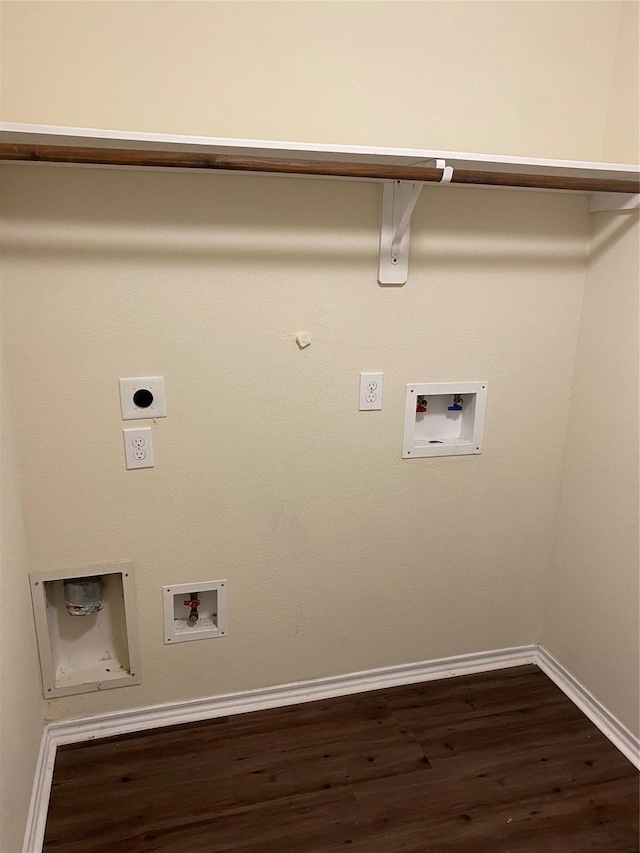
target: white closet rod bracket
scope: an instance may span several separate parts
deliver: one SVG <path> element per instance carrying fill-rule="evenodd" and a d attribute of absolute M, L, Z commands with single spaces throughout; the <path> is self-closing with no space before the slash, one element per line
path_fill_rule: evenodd
<path fill-rule="evenodd" d="M 640 194 L 611 193 L 601 192 L 599 193 L 593 193 L 590 198 L 589 212 L 612 211 L 623 213 L 628 213 L 640 209 Z"/>
<path fill-rule="evenodd" d="M 403 285 L 408 279 L 409 238 L 411 217 L 424 183 L 397 180 L 384 182 L 383 187 L 381 217 L 379 271 L 378 280 L 380 284 Z M 437 159 L 433 161 L 420 161 L 420 165 L 434 164 L 435 168 L 442 169 L 443 173 L 440 183 L 450 183 L 453 175 L 453 167 L 447 166 L 445 160 Z"/>

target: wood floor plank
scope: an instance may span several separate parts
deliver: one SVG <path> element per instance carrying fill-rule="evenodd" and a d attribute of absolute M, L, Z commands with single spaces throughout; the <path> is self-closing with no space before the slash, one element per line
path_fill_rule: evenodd
<path fill-rule="evenodd" d="M 242 851 L 246 853 L 298 853 L 303 850 L 324 851 L 345 850 L 345 844 L 351 843 L 356 829 L 356 815 L 358 808 L 351 790 L 344 788 L 276 800 L 227 811 L 198 820 L 188 820 L 182 815 L 174 814 L 153 822 L 141 821 L 112 832 L 96 829 L 89 843 L 78 834 L 72 843 L 53 840 L 46 849 L 76 853 L 84 853 L 87 849 L 94 853 L 112 853 L 122 851 L 128 853 L 162 853 L 167 850 L 194 850 L 221 853 L 225 851 Z"/>
<path fill-rule="evenodd" d="M 391 689 L 168 728 L 60 748 L 56 763 L 44 848 L 45 853 L 172 853 L 190 848 L 212 853 L 318 853 L 339 850 L 396 853 L 413 851 L 493 853 L 638 853 L 638 773 L 601 733 L 535 666 Z"/>
<path fill-rule="evenodd" d="M 133 796 L 139 808 L 165 814 L 171 811 L 176 799 L 186 799 L 185 810 L 191 820 L 200 820 L 223 810 L 331 788 L 428 767 L 423 751 L 415 740 L 407 738 L 396 725 L 379 725 L 381 715 L 368 713 L 369 702 L 351 704 L 352 715 L 348 718 L 328 706 L 324 739 L 317 715 L 322 709 L 300 706 L 300 718 L 312 723 L 288 726 L 274 730 L 269 726 L 259 733 L 252 722 L 232 718 L 209 729 L 202 726 L 165 730 L 155 738 L 143 737 L 141 753 L 136 748 L 136 738 L 121 743 L 99 744 L 91 752 L 91 772 L 87 774 L 86 751 L 77 749 L 70 752 L 54 781 L 52 805 L 73 795 L 80 807 L 72 818 L 76 823 L 76 832 L 87 831 L 93 819 L 88 806 L 99 797 L 105 808 L 119 809 Z M 276 717 L 281 724 L 283 715 L 269 714 L 270 725 Z"/>
<path fill-rule="evenodd" d="M 609 780 L 584 787 L 577 781 L 570 785 L 563 774 L 547 775 L 546 767 L 542 776 L 518 791 L 498 777 L 461 775 L 442 780 L 436 770 L 429 776 L 410 774 L 392 779 L 375 780 L 357 787 L 354 792 L 366 815 L 371 837 L 362 843 L 364 849 L 396 851 L 449 850 L 525 851 L 529 853 L 546 850 L 575 851 L 620 849 L 632 853 L 638 851 L 638 788 L 628 778 Z"/>
<path fill-rule="evenodd" d="M 528 667 L 524 667 L 528 672 L 513 674 L 513 670 L 506 670 L 499 683 L 483 674 L 484 682 L 477 675 L 451 679 L 403 688 L 402 692 L 389 691 L 384 695 L 388 706 L 400 723 L 408 725 L 426 722 L 432 725 L 443 724 L 452 725 L 459 721 L 466 721 L 502 713 L 532 713 L 549 705 L 575 707 L 559 689 L 552 686 L 545 675 L 534 667 L 535 672 L 530 672 Z"/>

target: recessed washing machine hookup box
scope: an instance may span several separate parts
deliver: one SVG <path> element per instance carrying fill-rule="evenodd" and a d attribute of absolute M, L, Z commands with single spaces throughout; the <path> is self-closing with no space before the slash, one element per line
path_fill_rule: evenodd
<path fill-rule="evenodd" d="M 479 382 L 432 383 L 411 383 L 406 386 L 406 397 L 404 431 L 403 458 L 409 459 L 422 457 L 477 454 L 482 452 L 484 424 L 488 384 Z"/>

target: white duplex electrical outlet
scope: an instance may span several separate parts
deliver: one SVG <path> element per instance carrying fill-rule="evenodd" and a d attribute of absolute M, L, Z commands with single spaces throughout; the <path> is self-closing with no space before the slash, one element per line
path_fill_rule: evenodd
<path fill-rule="evenodd" d="M 383 372 L 376 372 L 374 373 L 360 373 L 359 400 L 359 411 L 382 410 Z"/>
<path fill-rule="evenodd" d="M 126 469 L 149 468 L 154 467 L 154 463 L 151 427 L 143 427 L 139 428 L 127 428 L 123 429 L 125 451 Z"/>

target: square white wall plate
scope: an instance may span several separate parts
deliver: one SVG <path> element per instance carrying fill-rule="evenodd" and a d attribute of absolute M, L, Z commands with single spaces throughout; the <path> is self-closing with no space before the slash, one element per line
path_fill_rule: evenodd
<path fill-rule="evenodd" d="M 402 456 L 406 459 L 441 456 L 480 454 L 482 450 L 488 385 L 486 381 L 471 382 L 431 383 L 411 383 L 406 386 L 406 392 L 403 449 Z M 462 397 L 461 406 L 457 406 L 453 397 Z"/>
<path fill-rule="evenodd" d="M 215 581 L 207 581 L 170 585 L 163 588 L 164 632 L 164 641 L 166 645 L 182 642 L 226 636 L 228 632 L 227 612 L 228 608 L 228 581 L 224 579 Z M 191 593 L 195 593 L 200 601 L 198 609 L 198 621 L 193 625 L 189 624 L 188 619 L 191 609 L 183 603 L 191 598 Z"/>

